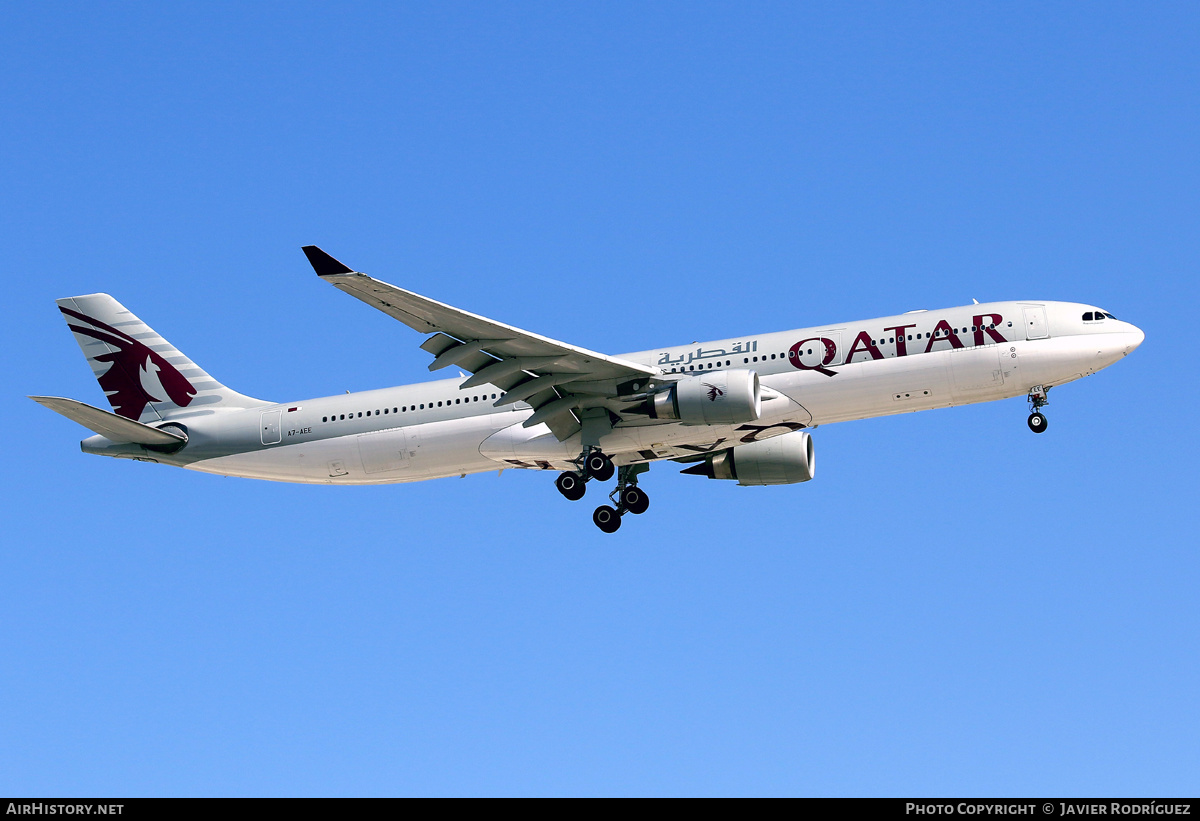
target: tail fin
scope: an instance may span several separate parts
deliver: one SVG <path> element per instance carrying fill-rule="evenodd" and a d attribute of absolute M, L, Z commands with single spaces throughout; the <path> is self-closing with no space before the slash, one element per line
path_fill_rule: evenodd
<path fill-rule="evenodd" d="M 230 390 L 199 367 L 108 294 L 93 294 L 60 299 L 57 303 L 113 409 L 120 416 L 146 424 L 178 416 L 183 409 L 245 408 L 268 404 Z"/>

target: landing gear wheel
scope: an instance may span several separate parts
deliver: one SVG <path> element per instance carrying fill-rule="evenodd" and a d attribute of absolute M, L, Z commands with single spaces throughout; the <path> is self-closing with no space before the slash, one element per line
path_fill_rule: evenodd
<path fill-rule="evenodd" d="M 556 480 L 555 484 L 560 493 L 569 500 L 576 501 L 583 497 L 586 491 L 586 485 L 583 479 L 578 474 L 569 471 L 561 474 Z"/>
<path fill-rule="evenodd" d="M 609 506 L 606 505 L 596 508 L 593 514 L 593 521 L 604 533 L 612 533 L 617 531 L 621 524 L 621 517 L 617 510 Z"/>
<path fill-rule="evenodd" d="M 1044 433 L 1048 426 L 1048 421 L 1046 417 L 1039 412 L 1033 412 L 1028 418 L 1027 422 L 1029 429 L 1035 433 Z"/>
<path fill-rule="evenodd" d="M 648 509 L 649 501 L 647 494 L 635 485 L 625 488 L 621 495 L 621 505 L 631 513 L 636 514 L 642 514 Z"/>
<path fill-rule="evenodd" d="M 605 482 L 612 478 L 615 468 L 610 458 L 598 451 L 594 451 L 587 456 L 585 463 L 586 469 L 589 476 L 603 482 Z"/>

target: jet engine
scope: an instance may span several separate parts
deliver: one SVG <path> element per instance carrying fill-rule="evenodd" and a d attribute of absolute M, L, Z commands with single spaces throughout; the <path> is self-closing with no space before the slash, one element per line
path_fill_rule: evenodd
<path fill-rule="evenodd" d="M 741 424 L 759 419 L 762 399 L 758 375 L 753 370 L 737 369 L 718 371 L 688 377 L 672 384 L 668 389 L 655 394 L 649 400 L 649 416 L 658 419 L 678 420 L 687 425 L 720 425 Z"/>
<path fill-rule="evenodd" d="M 704 461 L 683 471 L 688 474 L 708 476 L 708 478 L 737 480 L 742 486 L 760 486 L 798 483 L 811 480 L 815 472 L 814 444 L 809 434 L 803 431 L 794 431 L 779 436 L 733 447 L 707 456 Z"/>

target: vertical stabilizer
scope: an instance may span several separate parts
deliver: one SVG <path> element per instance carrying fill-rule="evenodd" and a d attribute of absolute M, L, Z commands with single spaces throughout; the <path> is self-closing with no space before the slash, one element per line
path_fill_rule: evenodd
<path fill-rule="evenodd" d="M 223 408 L 245 408 L 268 404 L 230 390 L 194 363 L 108 294 L 93 294 L 60 299 L 57 303 L 116 414 L 143 423 L 161 422 L 182 411 Z"/>

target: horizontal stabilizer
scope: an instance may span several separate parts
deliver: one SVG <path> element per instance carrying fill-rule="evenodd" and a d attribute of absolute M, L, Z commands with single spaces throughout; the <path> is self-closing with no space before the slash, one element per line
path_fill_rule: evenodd
<path fill-rule="evenodd" d="M 150 446 L 164 446 L 179 445 L 187 441 L 185 437 L 141 423 L 69 398 L 37 396 L 29 396 L 32 400 L 76 422 L 115 443 L 131 443 Z"/>

